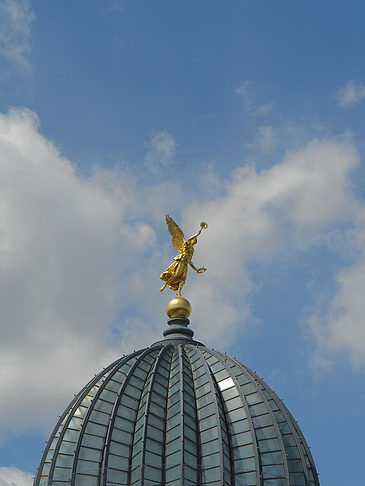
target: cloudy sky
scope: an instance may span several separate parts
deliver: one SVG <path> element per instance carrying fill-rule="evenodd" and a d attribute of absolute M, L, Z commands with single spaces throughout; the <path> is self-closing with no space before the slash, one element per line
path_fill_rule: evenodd
<path fill-rule="evenodd" d="M 297 420 L 312 450 L 323 486 L 357 486 L 364 475 L 365 337 L 365 124 L 364 3 L 353 0 L 350 7 L 337 0 L 313 1 L 186 0 L 182 2 L 167 0 L 98 0 L 59 1 L 1 0 L 0 5 L 0 338 L 0 486 L 29 486 L 54 423 L 74 394 L 99 370 L 121 355 L 146 346 L 159 338 L 165 326 L 164 308 L 172 293 L 159 294 L 159 274 L 175 256 L 163 217 L 168 212 L 190 237 L 204 219 L 209 225 L 196 246 L 195 265 L 209 268 L 205 275 L 191 275 L 184 290 L 194 309 L 190 321 L 197 339 L 232 355 L 259 373 L 284 401 Z"/>

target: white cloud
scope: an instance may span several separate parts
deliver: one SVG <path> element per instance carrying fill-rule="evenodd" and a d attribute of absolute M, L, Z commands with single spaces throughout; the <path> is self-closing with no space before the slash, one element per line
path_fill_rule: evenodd
<path fill-rule="evenodd" d="M 192 225 L 198 214 L 209 223 L 209 236 L 204 234 L 200 237 L 195 264 L 207 266 L 208 270 L 203 277 L 198 275 L 189 289 L 198 304 L 194 315 L 197 322 L 207 322 L 210 339 L 223 343 L 234 339 L 236 326 L 242 326 L 243 317 L 250 314 L 250 294 L 255 291 L 255 284 L 247 269 L 249 264 L 256 263 L 263 264 L 286 260 L 315 245 L 330 245 L 330 235 L 334 228 L 348 223 L 357 207 L 349 181 L 349 172 L 356 165 L 358 158 L 351 140 L 345 137 L 313 141 L 300 149 L 286 154 L 282 162 L 258 173 L 253 167 L 242 167 L 235 172 L 231 181 L 226 187 L 225 195 L 204 204 L 195 205 L 186 212 L 186 223 Z M 199 278 L 204 278 L 204 285 L 199 285 Z M 208 330 L 202 330 L 199 334 L 203 335 Z"/>
<path fill-rule="evenodd" d="M 252 114 L 255 110 L 253 106 L 253 96 L 251 91 L 249 87 L 253 85 L 253 81 L 244 81 L 246 82 L 234 91 L 237 95 L 241 97 L 243 101 L 243 105 L 245 110 L 248 114 Z"/>
<path fill-rule="evenodd" d="M 249 94 L 249 86 L 250 86 L 254 83 L 251 81 L 245 81 L 243 85 L 242 85 L 234 91 L 237 94 L 243 98 L 248 98 Z"/>
<path fill-rule="evenodd" d="M 193 319 L 200 323 L 199 335 L 209 335 L 211 341 L 225 343 L 234 341 L 236 325 L 250 321 L 250 298 L 252 293 L 257 291 L 256 285 L 247 269 L 254 262 L 262 264 L 285 261 L 312 247 L 323 247 L 353 260 L 352 264 L 339 268 L 333 277 L 337 289 L 332 296 L 325 292 L 317 297 L 317 306 L 307 323 L 315 341 L 314 362 L 316 368 L 325 369 L 332 365 L 339 356 L 348 356 L 355 368 L 365 370 L 365 316 L 364 299 L 365 277 L 365 206 L 352 193 L 351 172 L 358 162 L 358 155 L 350 137 L 346 135 L 313 141 L 298 149 L 286 154 L 282 162 L 260 172 L 249 166 L 239 168 L 226 186 L 224 195 L 212 201 L 189 208 L 186 214 L 186 223 L 192 225 L 198 214 L 209 223 L 209 235 L 202 234 L 197 248 L 196 265 L 204 265 L 209 269 L 203 276 L 197 276 L 189 290 L 198 304 Z M 204 284 L 200 284 L 200 278 L 204 278 Z"/>
<path fill-rule="evenodd" d="M 245 110 L 248 114 L 256 116 L 266 116 L 272 111 L 273 107 L 273 103 L 267 103 L 256 106 L 252 92 L 251 87 L 254 83 L 251 81 L 245 81 L 240 87 L 235 90 L 235 94 L 239 95 L 243 99 L 244 105 Z"/>
<path fill-rule="evenodd" d="M 33 475 L 30 473 L 22 471 L 15 467 L 0 467 L 0 486 L 31 486 L 33 483 Z"/>
<path fill-rule="evenodd" d="M 32 12 L 30 0 L 3 0 L 0 5 L 0 55 L 10 60 L 20 67 L 23 71 L 29 71 L 30 67 L 29 58 L 31 51 L 31 24 L 34 19 L 34 13 Z"/>
<path fill-rule="evenodd" d="M 338 355 L 348 353 L 353 366 L 357 369 L 365 370 L 365 333 L 364 300 L 365 278 L 365 207 L 360 207 L 358 213 L 358 217 L 354 220 L 355 228 L 350 234 L 351 243 L 355 248 L 357 254 L 352 265 L 339 269 L 335 276 L 335 290 L 333 295 L 324 294 L 320 296 L 317 307 L 308 320 L 309 325 L 316 339 L 317 347 L 314 354 L 314 364 L 320 368 L 326 368 L 332 364 Z"/>
<path fill-rule="evenodd" d="M 255 114 L 261 116 L 266 116 L 271 112 L 273 108 L 273 104 L 271 103 L 265 103 L 267 104 L 263 104 L 257 107 L 255 111 Z"/>
<path fill-rule="evenodd" d="M 152 133 L 149 141 L 146 145 L 148 150 L 145 159 L 145 163 L 152 173 L 157 173 L 161 167 L 165 167 L 169 166 L 172 162 L 175 156 L 176 152 L 176 143 L 173 137 L 165 130 L 161 131 L 157 131 Z"/>
<path fill-rule="evenodd" d="M 340 88 L 336 91 L 335 96 L 338 106 L 343 108 L 355 105 L 361 102 L 365 97 L 365 85 L 361 83 L 357 83 L 352 80 L 345 86 Z"/>
<path fill-rule="evenodd" d="M 343 270 L 336 276 L 338 290 L 333 300 L 332 304 L 331 314 L 328 322 L 329 340 L 328 344 L 329 348 L 336 351 L 346 349 L 350 351 L 351 360 L 356 367 L 363 367 L 365 364 L 365 329 L 364 306 L 365 270 L 365 254 L 361 260 L 351 267 Z"/>
<path fill-rule="evenodd" d="M 105 8 L 104 12 L 111 13 L 120 14 L 125 13 L 126 9 L 125 4 L 126 3 L 125 0 L 113 0 L 115 1 L 111 1 L 109 6 Z"/>
<path fill-rule="evenodd" d="M 272 125 L 266 125 L 258 128 L 256 134 L 254 142 L 254 146 L 260 149 L 262 152 L 267 153 L 273 148 L 276 143 L 276 136 Z"/>
<path fill-rule="evenodd" d="M 0 426 L 21 429 L 26 426 L 47 427 L 53 422 L 55 413 L 103 363 L 139 342 L 141 347 L 156 335 L 155 325 L 141 333 L 136 323 L 123 318 L 124 331 L 129 333 L 130 342 L 113 348 L 111 329 L 118 316 L 139 306 L 139 296 L 144 295 L 144 315 L 155 316 L 158 312 L 154 303 L 151 279 L 155 276 L 157 296 L 161 257 L 159 247 L 154 244 L 155 234 L 148 221 L 164 212 L 159 205 L 166 206 L 170 191 L 161 184 L 143 192 L 135 188 L 136 181 L 124 174 L 96 169 L 90 179 L 80 178 L 71 162 L 62 157 L 56 148 L 39 133 L 37 116 L 27 111 L 19 110 L 0 116 L 0 304 L 2 310 L 0 352 L 0 371 L 2 387 L 0 398 Z M 26 414 L 24 410 L 24 396 L 27 397 Z M 162 331 L 156 323 L 158 337 Z"/>

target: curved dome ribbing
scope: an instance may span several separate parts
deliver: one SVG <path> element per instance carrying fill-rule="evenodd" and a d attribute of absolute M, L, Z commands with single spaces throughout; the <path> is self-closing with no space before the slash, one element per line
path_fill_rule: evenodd
<path fill-rule="evenodd" d="M 116 486 L 190 486 L 314 486 L 319 484 L 313 461 L 302 433 L 281 400 L 253 371 L 226 355 L 207 348 L 186 338 L 166 340 L 117 360 L 93 379 L 74 399 L 61 417 L 46 447 L 35 480 L 35 485 Z"/>

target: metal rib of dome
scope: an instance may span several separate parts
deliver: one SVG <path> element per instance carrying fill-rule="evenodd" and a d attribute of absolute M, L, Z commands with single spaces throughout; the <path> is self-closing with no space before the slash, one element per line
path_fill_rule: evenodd
<path fill-rule="evenodd" d="M 46 447 L 35 480 L 34 485 L 118 486 L 315 486 L 319 484 L 313 460 L 304 438 L 296 423 L 280 399 L 252 370 L 224 354 L 209 349 L 185 335 L 171 337 L 171 333 L 166 339 L 150 347 L 117 360 L 98 375 L 76 396 L 59 420 Z M 185 329 L 187 319 L 173 319 L 175 327 L 178 320 Z"/>

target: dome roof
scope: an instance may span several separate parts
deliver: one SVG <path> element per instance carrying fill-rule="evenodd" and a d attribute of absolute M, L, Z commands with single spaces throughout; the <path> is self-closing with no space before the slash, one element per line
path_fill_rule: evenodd
<path fill-rule="evenodd" d="M 310 486 L 319 485 L 317 474 L 308 446 L 298 426 L 283 403 L 257 374 L 233 358 L 208 348 L 192 339 L 192 331 L 187 328 L 188 318 L 169 319 L 170 328 L 164 333 L 165 339 L 147 348 L 122 357 L 106 368 L 85 386 L 66 409 L 55 428 L 45 449 L 35 480 L 35 485 L 122 486 L 198 486 Z"/>

